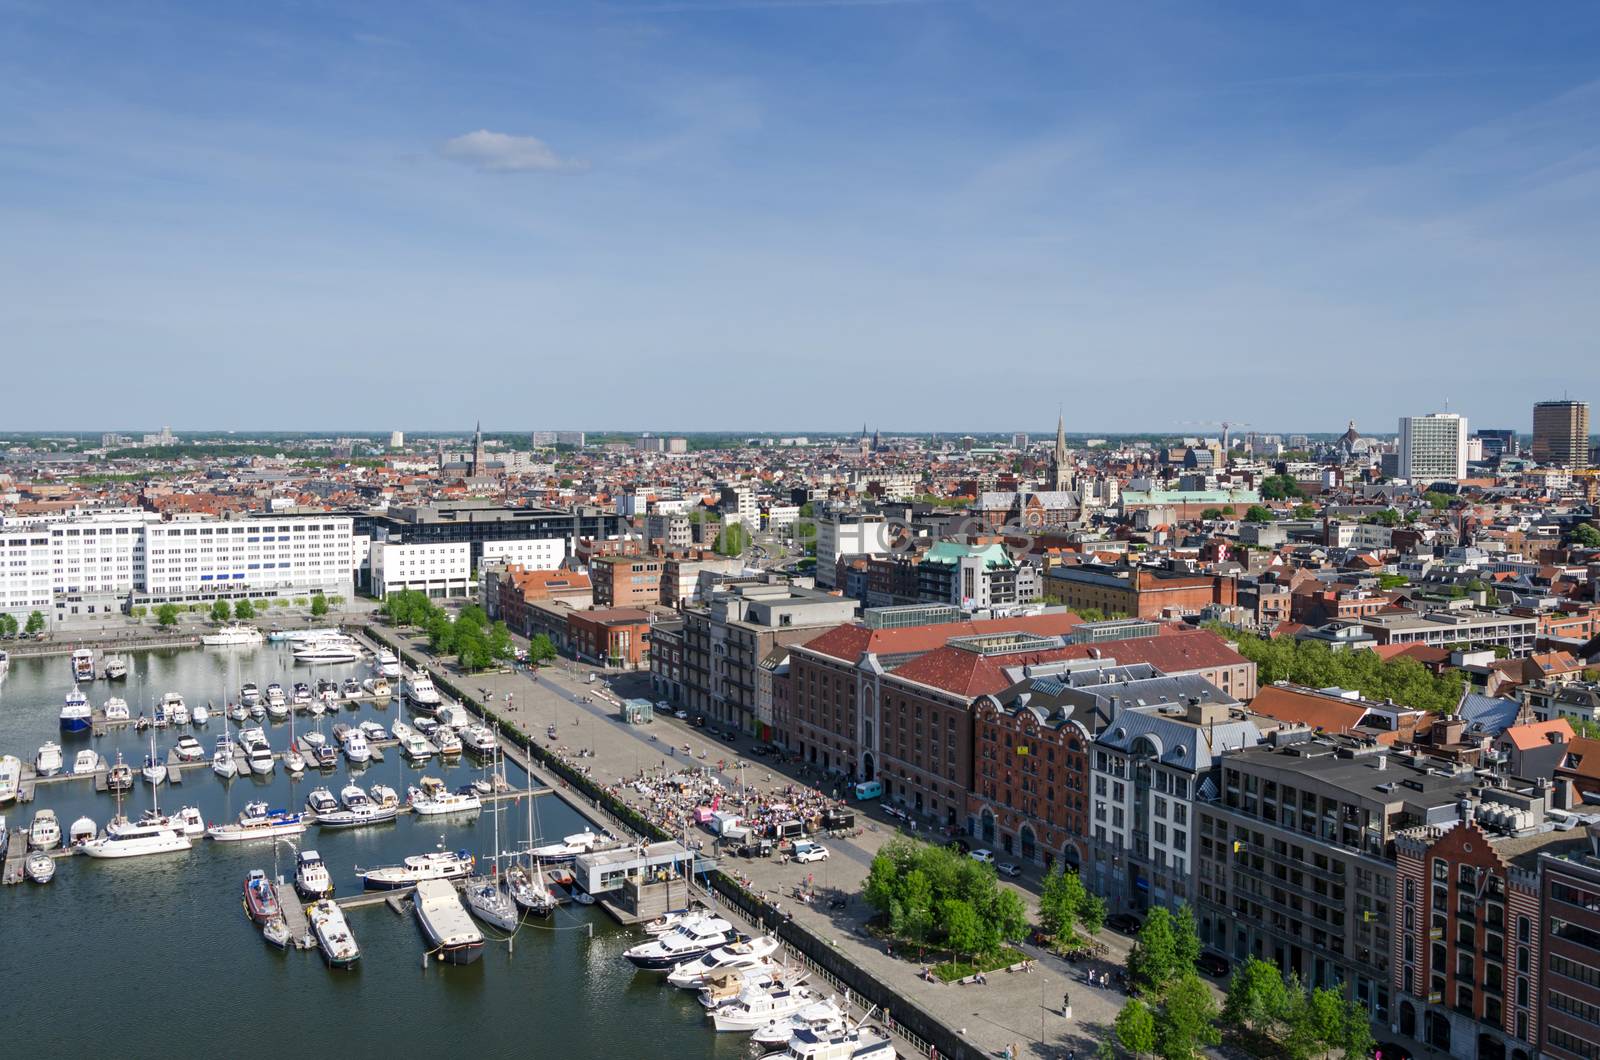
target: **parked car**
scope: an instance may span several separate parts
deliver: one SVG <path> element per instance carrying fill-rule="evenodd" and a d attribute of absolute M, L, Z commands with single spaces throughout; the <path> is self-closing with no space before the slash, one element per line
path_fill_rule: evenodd
<path fill-rule="evenodd" d="M 1231 971 L 1231 963 L 1224 957 L 1219 954 L 1207 951 L 1200 953 L 1195 962 L 1197 969 L 1206 974 L 1220 979 L 1228 976 Z"/>
<path fill-rule="evenodd" d="M 1374 1060 L 1413 1060 L 1413 1053 L 1406 1047 L 1396 1043 L 1384 1042 L 1377 1045 L 1374 1049 L 1373 1056 Z"/>
<path fill-rule="evenodd" d="M 1137 934 L 1142 927 L 1142 922 L 1139 917 L 1128 913 L 1117 913 L 1107 917 L 1105 923 L 1108 928 L 1128 935 Z"/>
<path fill-rule="evenodd" d="M 1022 872 L 1021 868 L 1013 862 L 1002 862 L 997 865 L 997 870 L 1000 874 L 1010 878 L 1016 878 L 1021 876 Z"/>
<path fill-rule="evenodd" d="M 994 865 L 994 856 L 991 850 L 980 848 L 969 852 L 968 856 L 974 860 L 986 864 Z"/>
<path fill-rule="evenodd" d="M 681 720 L 686 720 L 690 717 L 687 711 L 679 709 L 673 712 L 674 717 Z"/>
<path fill-rule="evenodd" d="M 794 861 L 801 864 L 825 860 L 830 856 L 828 850 L 820 844 L 807 841 L 795 842 L 792 856 Z"/>

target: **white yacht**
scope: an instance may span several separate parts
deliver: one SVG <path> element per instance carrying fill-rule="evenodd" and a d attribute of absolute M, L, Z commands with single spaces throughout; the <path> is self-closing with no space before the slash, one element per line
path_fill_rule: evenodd
<path fill-rule="evenodd" d="M 494 732 L 485 725 L 475 724 L 467 727 L 460 735 L 460 741 L 467 749 L 477 755 L 486 756 L 493 753 L 497 745 L 497 740 Z"/>
<path fill-rule="evenodd" d="M 168 770 L 165 761 L 157 756 L 152 747 L 151 752 L 146 755 L 141 773 L 146 782 L 154 786 L 158 786 L 167 780 Z"/>
<path fill-rule="evenodd" d="M 191 717 L 193 724 L 203 726 L 208 724 L 211 716 L 211 709 L 209 704 L 199 704 L 192 708 Z"/>
<path fill-rule="evenodd" d="M 106 700 L 103 709 L 105 720 L 109 722 L 125 722 L 131 719 L 130 709 L 127 701 L 119 697 L 113 696 Z"/>
<path fill-rule="evenodd" d="M 360 649 L 349 637 L 331 636 L 318 640 L 302 643 L 293 650 L 294 661 L 298 663 L 333 663 L 354 662 L 360 659 Z"/>
<path fill-rule="evenodd" d="M 252 626 L 243 624 L 233 624 L 200 636 L 201 644 L 208 646 L 257 646 L 263 643 L 264 638 L 260 630 Z"/>
<path fill-rule="evenodd" d="M 443 703 L 435 716 L 440 724 L 458 732 L 473 724 L 473 717 L 461 704 L 453 702 Z"/>
<path fill-rule="evenodd" d="M 212 758 L 212 768 L 215 773 L 225 779 L 230 779 L 237 775 L 238 769 L 238 763 L 235 754 L 235 746 L 230 736 L 225 733 L 217 738 Z"/>
<path fill-rule="evenodd" d="M 334 637 L 343 636 L 341 630 L 335 627 L 325 627 L 321 628 L 298 630 L 273 630 L 267 634 L 267 640 L 274 642 L 287 642 L 295 644 Z"/>
<path fill-rule="evenodd" d="M 420 782 L 420 787 L 408 788 L 408 802 L 414 812 L 421 816 L 428 816 L 479 811 L 483 803 L 477 792 L 469 786 L 453 792 L 449 790 L 442 779 L 424 776 Z"/>
<path fill-rule="evenodd" d="M 121 656 L 114 656 L 105 660 L 102 673 L 104 678 L 108 680 L 123 680 L 128 676 L 129 668 L 125 659 Z"/>
<path fill-rule="evenodd" d="M 330 966 L 339 967 L 348 966 L 360 958 L 360 950 L 339 905 L 334 902 L 324 899 L 315 903 L 308 911 L 308 917 L 326 961 Z"/>
<path fill-rule="evenodd" d="M 742 971 L 762 965 L 778 948 L 780 942 L 773 936 L 769 935 L 747 941 L 736 941 L 712 950 L 697 959 L 677 965 L 667 978 L 668 984 L 684 989 L 699 989 L 710 977 L 729 971 Z"/>
<path fill-rule="evenodd" d="M 28 878 L 33 882 L 39 884 L 45 884 L 51 881 L 55 873 L 55 859 L 47 853 L 40 851 L 34 851 L 26 856 L 24 863 L 24 870 Z"/>
<path fill-rule="evenodd" d="M 399 732 L 399 724 L 396 728 L 396 734 L 402 754 L 408 758 L 419 762 L 427 759 L 437 752 L 437 748 L 425 737 L 414 731 L 407 731 L 403 736 Z"/>
<path fill-rule="evenodd" d="M 298 856 L 294 881 L 295 888 L 302 897 L 310 899 L 331 897 L 334 892 L 334 884 L 326 866 L 315 850 L 302 850 Z"/>
<path fill-rule="evenodd" d="M 275 768 L 275 760 L 269 744 L 263 739 L 251 744 L 246 755 L 246 761 L 252 773 L 259 775 L 265 775 L 273 773 Z"/>
<path fill-rule="evenodd" d="M 247 708 L 261 700 L 261 694 L 259 688 L 255 682 L 245 682 L 240 689 L 239 699 Z"/>
<path fill-rule="evenodd" d="M 386 741 L 390 739 L 390 734 L 379 724 L 371 720 L 360 722 L 359 728 L 370 744 L 379 741 Z"/>
<path fill-rule="evenodd" d="M 380 783 L 372 786 L 369 790 L 370 797 L 375 805 L 382 809 L 398 810 L 402 804 L 399 796 L 395 789 L 387 785 Z"/>
<path fill-rule="evenodd" d="M 859 1026 L 837 1032 L 811 1027 L 797 1031 L 790 1040 L 783 1056 L 788 1060 L 896 1060 L 896 1053 L 890 1040 L 876 1029 Z"/>
<path fill-rule="evenodd" d="M 189 711 L 181 694 L 174 692 L 168 692 L 163 695 L 160 705 L 164 709 L 167 722 L 173 725 L 181 725 L 189 723 L 190 719 Z"/>
<path fill-rule="evenodd" d="M 606 837 L 588 830 L 582 832 L 568 835 L 559 843 L 535 847 L 530 852 L 533 857 L 545 863 L 560 863 L 572 861 L 580 854 L 589 852 Z"/>
<path fill-rule="evenodd" d="M 49 808 L 42 808 L 36 811 L 28 832 L 28 845 L 31 849 L 45 851 L 52 850 L 60 843 L 62 835 L 60 825 L 54 810 Z"/>
<path fill-rule="evenodd" d="M 92 681 L 95 677 L 94 654 L 93 650 L 88 648 L 75 649 L 71 654 L 71 669 L 75 681 Z"/>
<path fill-rule="evenodd" d="M 73 765 L 72 774 L 79 776 L 87 776 L 98 772 L 101 764 L 98 754 L 90 749 L 84 749 L 77 752 Z"/>
<path fill-rule="evenodd" d="M 325 787 L 317 787 L 307 794 L 306 805 L 308 811 L 315 815 L 319 820 L 323 814 L 334 812 L 338 810 L 339 804 L 329 789 Z"/>
<path fill-rule="evenodd" d="M 98 830 L 96 824 L 92 819 L 85 816 L 77 819 L 71 824 L 68 836 L 68 846 L 75 850 L 89 840 L 94 838 Z"/>
<path fill-rule="evenodd" d="M 65 696 L 63 705 L 59 714 L 59 727 L 63 733 L 76 733 L 90 730 L 92 723 L 92 710 L 86 695 L 75 684 Z"/>
<path fill-rule="evenodd" d="M 47 740 L 39 749 L 35 758 L 35 770 L 38 776 L 45 777 L 52 776 L 60 772 L 64 765 L 64 761 L 60 745 Z"/>
<path fill-rule="evenodd" d="M 107 773 L 107 785 L 109 790 L 114 793 L 126 792 L 132 788 L 134 781 L 132 768 L 124 762 L 120 750 L 115 764 L 111 765 Z"/>
<path fill-rule="evenodd" d="M 180 831 L 166 818 L 134 824 L 120 815 L 107 824 L 101 836 L 84 843 L 81 848 L 83 853 L 92 858 L 112 859 L 186 851 L 192 846 L 189 836 Z"/>
<path fill-rule="evenodd" d="M 188 837 L 203 836 L 207 830 L 204 819 L 198 807 L 186 806 L 170 817 L 162 816 L 157 809 L 148 810 L 141 818 L 140 824 L 166 824 Z"/>
<path fill-rule="evenodd" d="M 391 691 L 388 681 L 384 677 L 366 678 L 361 683 L 361 688 L 365 694 L 384 700 L 390 699 Z"/>
<path fill-rule="evenodd" d="M 780 980 L 764 986 L 746 987 L 738 997 L 709 1011 L 708 1015 L 718 1032 L 750 1032 L 761 1028 L 771 1021 L 784 1019 L 821 1000 L 810 987 L 803 985 L 790 985 Z"/>
<path fill-rule="evenodd" d="M 316 823 L 323 828 L 348 828 L 395 821 L 398 811 L 397 807 L 384 807 L 376 803 L 365 790 L 352 783 L 341 789 L 340 798 L 343 807 L 316 811 Z M 324 788 L 321 794 L 327 794 Z"/>
<path fill-rule="evenodd" d="M 381 677 L 393 679 L 401 676 L 401 668 L 399 660 L 394 652 L 385 648 L 380 648 L 376 657 L 376 663 Z"/>
<path fill-rule="evenodd" d="M 799 1031 L 808 1030 L 820 1036 L 841 1035 L 850 1029 L 845 1014 L 835 999 L 829 998 L 805 1007 L 785 1019 L 771 1021 L 754 1032 L 751 1039 L 753 1044 L 762 1049 L 782 1049 Z"/>
<path fill-rule="evenodd" d="M 441 727 L 439 731 L 430 738 L 442 756 L 451 757 L 460 755 L 462 751 L 462 742 L 459 736 L 453 731 L 447 728 Z"/>
<path fill-rule="evenodd" d="M 697 959 L 711 950 L 733 941 L 738 936 L 731 923 L 720 917 L 708 916 L 681 924 L 672 930 L 633 947 L 624 952 L 624 957 L 639 969 L 666 972 L 683 962 Z"/>
<path fill-rule="evenodd" d="M 238 701 L 231 705 L 227 712 L 227 716 L 236 722 L 242 723 L 251 717 L 251 707 L 246 705 L 243 701 Z M 259 704 L 259 698 L 256 702 Z"/>
<path fill-rule="evenodd" d="M 288 703 L 275 700 L 268 700 L 263 708 L 258 702 L 258 708 L 264 710 L 265 715 L 274 721 L 280 722 L 286 720 L 290 715 L 290 707 Z"/>
<path fill-rule="evenodd" d="M 465 850 L 451 851 L 440 849 L 429 853 L 407 857 L 401 865 L 363 871 L 357 868 L 357 874 L 362 880 L 365 888 L 371 890 L 389 890 L 407 887 L 425 880 L 451 880 L 470 876 L 475 863 L 473 856 Z"/>
<path fill-rule="evenodd" d="M 194 736 L 185 733 L 177 742 L 174 751 L 179 760 L 185 762 L 197 762 L 202 760 L 205 756 L 202 746 Z"/>
<path fill-rule="evenodd" d="M 363 732 L 358 729 L 353 729 L 345 735 L 343 742 L 343 750 L 350 763 L 359 764 L 368 762 L 371 758 L 371 749 Z"/>
<path fill-rule="evenodd" d="M 429 941 L 430 947 L 436 959 L 455 964 L 470 964 L 481 957 L 485 939 L 463 907 L 454 884 L 444 879 L 424 879 L 417 882 L 413 902 L 419 925 Z"/>
<path fill-rule="evenodd" d="M 404 676 L 401 686 L 403 696 L 410 701 L 419 711 L 430 713 L 435 712 L 441 703 L 441 698 L 430 677 L 426 672 L 414 671 Z"/>
<path fill-rule="evenodd" d="M 211 826 L 206 832 L 212 840 L 223 842 L 231 842 L 300 834 L 306 831 L 307 826 L 301 814 L 278 809 L 269 809 L 267 802 L 249 802 L 239 815 L 237 823 Z"/>
<path fill-rule="evenodd" d="M 266 691 L 265 696 L 266 701 L 269 706 L 275 703 L 282 705 L 287 704 L 288 700 L 285 692 L 281 684 L 275 682 L 269 684 Z M 246 705 L 249 706 L 255 706 L 254 702 Z"/>
<path fill-rule="evenodd" d="M 6 755 L 0 758 L 0 805 L 13 801 L 17 796 L 20 784 L 21 768 L 21 762 L 16 756 Z"/>

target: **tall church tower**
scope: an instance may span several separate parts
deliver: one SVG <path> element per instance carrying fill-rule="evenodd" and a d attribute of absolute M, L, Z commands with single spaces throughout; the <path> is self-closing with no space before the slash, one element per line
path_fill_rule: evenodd
<path fill-rule="evenodd" d="M 1051 464 L 1050 489 L 1054 491 L 1064 491 L 1071 488 L 1071 475 L 1069 467 L 1064 432 L 1064 414 L 1058 417 L 1058 426 Z"/>
<path fill-rule="evenodd" d="M 479 477 L 485 472 L 487 463 L 481 429 L 481 419 L 476 425 L 475 430 L 470 473 L 472 477 Z"/>

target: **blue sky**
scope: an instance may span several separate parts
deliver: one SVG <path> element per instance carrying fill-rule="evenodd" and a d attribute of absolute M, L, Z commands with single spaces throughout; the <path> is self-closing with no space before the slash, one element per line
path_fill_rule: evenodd
<path fill-rule="evenodd" d="M 1064 406 L 1070 430 L 1193 430 L 1221 418 L 1276 429 L 1393 431 L 1396 415 L 1450 406 L 1482 426 L 1529 427 L 1531 401 L 1564 393 L 1599 400 L 1600 7 L 1577 4 L 1228 4 L 694 0 L 520 3 L 73 4 L 0 0 L 0 420 L 10 428 L 451 428 L 482 418 L 487 428 L 824 429 L 870 422 L 887 430 L 1043 430 Z"/>

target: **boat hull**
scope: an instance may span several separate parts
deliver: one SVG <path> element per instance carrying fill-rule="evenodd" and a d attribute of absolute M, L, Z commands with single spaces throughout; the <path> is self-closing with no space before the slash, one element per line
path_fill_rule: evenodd
<path fill-rule="evenodd" d="M 669 972 L 680 963 L 696 960 L 705 955 L 712 947 L 679 951 L 669 954 L 643 954 L 625 953 L 626 959 L 638 969 L 648 971 Z"/>
<path fill-rule="evenodd" d="M 64 733 L 79 733 L 89 731 L 91 727 L 91 719 L 87 716 L 62 716 L 59 721 L 60 731 Z"/>

